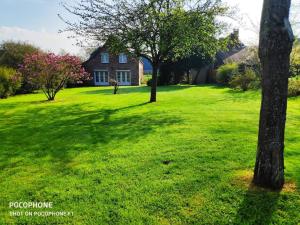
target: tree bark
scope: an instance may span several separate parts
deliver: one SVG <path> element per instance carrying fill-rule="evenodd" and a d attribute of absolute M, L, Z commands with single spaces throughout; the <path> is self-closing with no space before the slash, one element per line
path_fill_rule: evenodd
<path fill-rule="evenodd" d="M 264 0 L 260 34 L 259 55 L 262 66 L 262 100 L 260 116 L 257 155 L 253 181 L 256 185 L 273 189 L 281 189 L 284 184 L 284 139 L 286 116 L 288 84 L 288 79 L 290 71 L 290 55 L 294 39 L 292 30 L 289 21 L 289 13 L 291 0 Z"/>
<path fill-rule="evenodd" d="M 155 102 L 156 102 L 157 87 L 158 73 L 158 66 L 154 64 L 153 67 L 152 79 L 151 90 L 150 103 Z"/>

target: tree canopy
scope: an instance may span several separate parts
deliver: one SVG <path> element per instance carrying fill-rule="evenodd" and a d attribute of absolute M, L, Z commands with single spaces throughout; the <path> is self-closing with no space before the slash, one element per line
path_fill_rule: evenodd
<path fill-rule="evenodd" d="M 7 42 L 3 42 L 0 46 L 0 65 L 16 69 L 22 64 L 25 57 L 28 54 L 36 53 L 41 51 L 40 49 L 30 44 L 21 42 L 5 41 Z"/>
<path fill-rule="evenodd" d="M 217 16 L 225 16 L 228 12 L 228 8 L 219 0 L 203 0 L 194 2 L 185 0 L 118 0 L 114 1 L 100 0 L 93 0 L 87 1 L 81 0 L 79 4 L 71 6 L 64 4 L 65 9 L 79 18 L 77 22 L 65 21 L 68 26 L 66 31 L 70 31 L 81 37 L 85 37 L 85 41 L 95 41 L 102 44 L 106 43 L 112 52 L 127 52 L 138 57 L 145 57 L 151 61 L 153 68 L 153 77 L 150 103 L 156 101 L 157 73 L 161 63 L 169 59 L 177 59 L 190 55 L 195 51 L 200 51 L 207 55 L 214 56 L 224 41 L 219 41 L 218 36 L 224 27 L 224 23 L 217 20 Z"/>

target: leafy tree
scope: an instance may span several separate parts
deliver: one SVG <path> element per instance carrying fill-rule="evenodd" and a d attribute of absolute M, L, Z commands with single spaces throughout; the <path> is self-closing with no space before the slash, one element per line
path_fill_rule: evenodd
<path fill-rule="evenodd" d="M 258 146 L 254 176 L 254 182 L 256 185 L 275 189 L 281 189 L 284 183 L 284 142 L 287 102 L 288 86 L 288 79 L 290 71 L 290 55 L 294 40 L 292 29 L 289 20 L 289 11 L 292 0 L 264 0 L 263 10 L 261 24 L 259 50 L 259 55 L 262 66 L 262 103 L 261 107 L 259 131 Z"/>
<path fill-rule="evenodd" d="M 156 98 L 157 80 L 159 68 L 163 62 L 171 58 L 180 58 L 192 54 L 193 49 L 201 49 L 207 55 L 215 56 L 217 50 L 221 45 L 217 38 L 225 24 L 217 21 L 216 17 L 224 15 L 228 12 L 228 8 L 223 5 L 220 0 L 210 0 L 196 1 L 191 5 L 187 5 L 192 1 L 184 0 L 118 0 L 114 1 L 102 0 L 92 0 L 88 1 L 82 0 L 75 6 L 64 5 L 67 11 L 75 15 L 79 18 L 79 22 L 64 21 L 69 25 L 66 31 L 71 31 L 80 37 L 84 37 L 88 40 L 96 41 L 107 44 L 113 52 L 123 52 L 126 50 L 130 53 L 138 57 L 145 57 L 152 63 L 153 69 L 151 95 L 150 102 L 155 102 Z"/>
<path fill-rule="evenodd" d="M 8 41 L 7 42 L 3 42 L 0 46 L 0 65 L 16 69 L 16 71 L 19 67 L 19 65 L 23 64 L 23 61 L 26 55 L 42 51 L 40 49 L 30 44 L 20 42 L 16 42 Z"/>
<path fill-rule="evenodd" d="M 41 51 L 40 49 L 32 45 L 27 43 L 20 42 L 6 41 L 8 42 L 3 42 L 0 46 L 0 66 L 3 66 L 11 68 L 17 70 L 22 63 L 23 65 L 23 61 L 26 55 L 36 53 Z M 22 93 L 31 93 L 37 88 L 33 86 L 27 81 L 26 77 L 22 76 L 21 86 L 17 91 L 17 92 Z"/>
<path fill-rule="evenodd" d="M 24 64 L 20 67 L 20 72 L 26 76 L 28 80 L 31 84 L 36 85 L 41 88 L 44 93 L 49 101 L 54 100 L 57 93 L 65 86 L 67 82 L 81 82 L 88 79 L 88 75 L 81 66 L 81 62 L 79 58 L 74 56 L 66 55 L 58 56 L 51 53 L 47 54 L 41 53 L 35 53 L 27 56 L 24 60 Z"/>

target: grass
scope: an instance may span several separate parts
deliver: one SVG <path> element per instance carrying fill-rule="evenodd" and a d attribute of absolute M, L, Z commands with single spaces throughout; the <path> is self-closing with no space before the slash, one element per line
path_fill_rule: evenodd
<path fill-rule="evenodd" d="M 273 192 L 253 187 L 251 181 L 255 159 L 260 101 L 259 92 L 239 92 L 212 86 L 193 87 L 187 86 L 159 87 L 158 103 L 148 105 L 149 87 L 122 87 L 119 95 L 112 95 L 112 88 L 89 88 L 67 89 L 59 93 L 55 102 L 46 102 L 42 94 L 22 95 L 0 101 L 0 224 L 186 224 L 300 224 L 300 98 L 289 98 L 286 136 L 285 167 L 287 186 L 280 192 Z M 10 201 L 49 201 L 54 203 L 53 211 L 72 211 L 74 216 L 64 217 L 10 217 L 8 205 Z"/>

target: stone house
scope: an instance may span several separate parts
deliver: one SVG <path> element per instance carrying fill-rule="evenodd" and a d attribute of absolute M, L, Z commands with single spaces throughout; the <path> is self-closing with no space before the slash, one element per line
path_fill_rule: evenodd
<path fill-rule="evenodd" d="M 85 70 L 91 74 L 92 78 L 89 82 L 90 85 L 97 86 L 109 86 L 112 79 L 118 81 L 119 85 L 124 86 L 138 86 L 140 85 L 144 75 L 143 62 L 138 58 L 132 57 L 124 53 L 116 54 L 110 54 L 108 50 L 104 45 L 95 50 L 87 61 L 82 64 Z"/>

